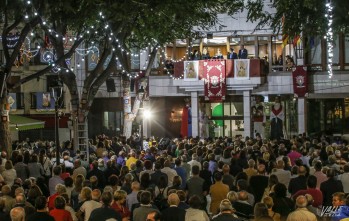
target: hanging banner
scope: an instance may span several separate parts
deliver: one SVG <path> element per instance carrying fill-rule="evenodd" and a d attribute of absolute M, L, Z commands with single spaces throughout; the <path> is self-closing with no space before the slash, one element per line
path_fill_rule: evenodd
<path fill-rule="evenodd" d="M 205 100 L 216 101 L 220 101 L 225 100 L 226 90 L 226 75 L 225 60 L 206 60 L 208 61 L 204 61 L 204 65 L 205 89 Z"/>
<path fill-rule="evenodd" d="M 184 81 L 197 81 L 199 78 L 199 61 L 184 61 Z"/>
<path fill-rule="evenodd" d="M 184 63 L 183 61 L 178 61 L 180 62 L 175 62 L 174 65 L 174 75 L 172 75 L 176 78 L 180 78 L 183 77 Z"/>
<path fill-rule="evenodd" d="M 235 59 L 234 62 L 234 77 L 237 79 L 249 79 L 250 75 L 250 59 Z"/>
<path fill-rule="evenodd" d="M 296 95 L 299 97 L 304 97 L 308 92 L 308 80 L 307 71 L 305 66 L 298 66 L 294 68 L 293 69 L 292 73 L 293 83 L 293 87 L 295 95 Z"/>

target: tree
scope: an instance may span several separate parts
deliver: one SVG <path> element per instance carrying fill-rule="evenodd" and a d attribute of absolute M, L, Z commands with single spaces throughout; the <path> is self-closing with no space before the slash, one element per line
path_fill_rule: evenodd
<path fill-rule="evenodd" d="M 20 54 L 21 48 L 25 40 L 31 31 L 40 24 L 41 18 L 39 15 L 44 9 L 46 5 L 44 1 L 27 2 L 18 0 L 8 1 L 3 0 L 0 4 L 0 13 L 4 19 L 0 20 L 0 24 L 2 27 L 2 48 L 4 52 L 5 61 L 0 67 L 0 110 L 2 119 L 0 123 L 0 148 L 10 153 L 11 147 L 11 138 L 9 128 L 9 116 L 8 91 L 9 90 L 7 82 L 11 76 L 12 69 Z M 36 9 L 35 13 L 32 12 L 34 6 Z"/>
<path fill-rule="evenodd" d="M 248 21 L 257 22 L 256 30 L 266 26 L 272 27 L 275 33 L 279 33 L 286 34 L 292 38 L 301 34 L 304 36 L 323 36 L 327 31 L 327 20 L 325 16 L 326 12 L 325 5 L 326 1 L 312 0 L 274 0 L 271 6 L 272 11 L 266 11 L 265 6 L 265 1 L 261 0 L 248 0 L 246 7 L 248 11 Z M 348 12 L 349 8 L 349 4 L 347 2 L 339 0 L 331 0 L 334 8 L 333 15 L 333 30 L 338 32 L 340 31 L 344 32 L 348 30 L 349 26 L 347 20 L 349 16 Z M 283 18 L 284 16 L 284 23 L 282 23 Z"/>
<path fill-rule="evenodd" d="M 166 43 L 171 42 L 175 39 L 183 39 L 193 36 L 193 26 L 204 30 L 213 25 L 219 24 L 217 17 L 218 13 L 226 12 L 232 14 L 243 7 L 243 0 L 232 2 L 228 0 L 212 1 L 201 0 L 155 1 L 150 0 L 140 1 L 133 0 L 129 1 L 82 0 L 72 1 L 67 0 L 59 1 L 48 0 L 44 1 L 30 2 L 31 8 L 21 1 L 12 1 L 0 10 L 5 18 L 3 33 L 3 46 L 5 53 L 6 63 L 0 71 L 7 81 L 24 39 L 33 28 L 43 31 L 48 38 L 56 57 L 43 69 L 22 79 L 16 85 L 7 85 L 11 87 L 16 87 L 54 70 L 67 86 L 71 95 L 71 101 L 73 109 L 72 115 L 83 122 L 87 115 L 91 104 L 98 89 L 112 73 L 117 73 L 128 81 L 133 71 L 130 67 L 130 52 L 143 50 L 148 47 L 149 59 L 144 73 L 148 77 L 159 48 Z M 79 94 L 75 71 L 65 60 L 72 57 L 78 48 L 83 45 L 89 46 L 94 45 L 100 50 L 99 59 L 94 69 L 85 75 L 81 97 Z M 20 38 L 10 57 L 10 49 L 6 49 L 6 37 L 13 28 L 21 29 Z M 7 139 L 5 146 L 9 147 L 8 124 L 2 123 L 0 135 Z M 73 42 L 70 48 L 65 48 L 66 34 L 72 35 Z M 30 12 L 29 19 L 20 15 L 25 15 Z M 8 23 L 11 14 L 12 18 L 13 24 Z M 133 113 L 134 115 L 128 119 L 132 121 L 137 113 Z M 116 67 L 116 59 L 121 68 Z M 101 13 L 95 13 L 97 9 Z M 130 115 L 126 112 L 125 117 Z"/>

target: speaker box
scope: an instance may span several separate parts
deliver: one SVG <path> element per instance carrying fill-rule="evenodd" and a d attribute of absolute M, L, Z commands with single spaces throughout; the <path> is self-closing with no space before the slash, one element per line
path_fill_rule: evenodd
<path fill-rule="evenodd" d="M 213 33 L 207 33 L 207 39 L 213 39 Z"/>
<path fill-rule="evenodd" d="M 108 79 L 106 80 L 107 92 L 115 92 L 116 91 L 115 84 L 113 79 Z"/>

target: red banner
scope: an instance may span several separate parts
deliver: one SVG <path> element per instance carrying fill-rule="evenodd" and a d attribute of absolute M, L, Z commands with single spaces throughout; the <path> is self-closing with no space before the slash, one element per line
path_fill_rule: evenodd
<path fill-rule="evenodd" d="M 206 60 L 208 61 L 204 61 L 204 68 L 205 90 L 205 98 L 206 100 L 215 101 L 221 101 L 225 99 L 226 91 L 226 67 L 225 60 Z"/>
<path fill-rule="evenodd" d="M 308 92 L 308 78 L 306 68 L 305 66 L 298 66 L 292 71 L 293 85 L 294 93 L 299 97 L 304 97 Z"/>

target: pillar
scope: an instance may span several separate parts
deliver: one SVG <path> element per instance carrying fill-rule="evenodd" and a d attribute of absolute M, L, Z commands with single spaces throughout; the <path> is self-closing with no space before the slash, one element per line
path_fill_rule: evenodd
<path fill-rule="evenodd" d="M 198 92 L 191 92 L 191 106 L 192 124 L 192 136 L 194 137 L 199 136 L 199 120 L 198 103 Z"/>
<path fill-rule="evenodd" d="M 154 116 L 152 113 L 150 103 L 149 101 L 143 101 L 143 108 L 142 112 L 143 116 L 142 117 L 143 135 L 148 138 L 151 136 L 152 136 L 151 131 L 151 124 L 153 120 Z M 144 111 L 149 111 L 151 114 L 150 118 L 145 117 L 144 115 Z"/>
<path fill-rule="evenodd" d="M 306 99 L 304 98 L 298 98 L 297 103 L 298 101 L 298 108 L 297 112 L 298 118 L 298 134 L 302 134 L 302 133 L 306 132 Z"/>
<path fill-rule="evenodd" d="M 251 92 L 249 91 L 243 91 L 243 102 L 244 120 L 244 137 L 248 136 L 251 137 L 251 101 Z"/>

